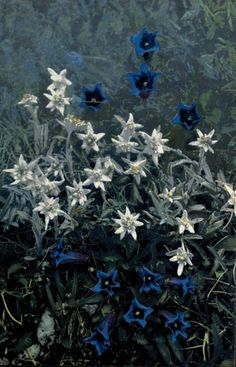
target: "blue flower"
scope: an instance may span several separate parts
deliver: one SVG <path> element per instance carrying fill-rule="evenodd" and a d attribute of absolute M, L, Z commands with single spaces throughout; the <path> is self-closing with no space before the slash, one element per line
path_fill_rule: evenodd
<path fill-rule="evenodd" d="M 60 264 L 65 264 L 72 263 L 81 264 L 87 261 L 88 260 L 88 256 L 74 251 L 66 251 L 66 252 L 62 249 L 64 248 L 63 243 L 63 237 L 61 237 L 57 242 L 56 246 L 52 249 L 52 255 L 54 258 L 55 264 L 57 268 Z"/>
<path fill-rule="evenodd" d="M 130 41 L 134 44 L 137 56 L 143 56 L 146 60 L 150 54 L 156 51 L 159 51 L 160 47 L 160 45 L 156 38 L 157 33 L 155 32 L 148 32 L 145 28 L 137 34 L 134 35 L 130 37 Z"/>
<path fill-rule="evenodd" d="M 196 289 L 196 285 L 193 282 L 193 278 L 194 277 L 188 276 L 183 279 L 173 278 L 171 278 L 169 282 L 172 284 L 182 286 L 183 292 L 183 296 L 184 296 L 189 293 L 191 293 Z"/>
<path fill-rule="evenodd" d="M 129 311 L 123 316 L 126 322 L 131 323 L 137 322 L 139 324 L 144 328 L 145 327 L 147 323 L 146 318 L 154 311 L 153 308 L 144 306 L 136 299 L 138 298 L 134 298 L 131 304 Z"/>
<path fill-rule="evenodd" d="M 97 271 L 97 276 L 99 280 L 98 282 L 93 289 L 93 291 L 97 293 L 104 292 L 108 294 L 110 296 L 112 296 L 114 293 L 113 289 L 115 288 L 119 288 L 120 287 L 120 283 L 116 281 L 117 275 L 117 270 L 111 270 L 110 272 L 106 273 L 101 271 Z"/>
<path fill-rule="evenodd" d="M 142 97 L 144 99 L 148 98 L 148 97 L 152 91 L 156 91 L 155 80 L 156 78 L 160 76 L 160 73 L 152 71 L 151 70 L 146 64 L 142 64 L 140 68 L 140 71 L 135 73 L 128 73 L 128 79 L 131 83 L 131 92 L 133 95 Z"/>
<path fill-rule="evenodd" d="M 85 343 L 89 344 L 94 345 L 99 356 L 100 356 L 107 350 L 110 345 L 109 329 L 110 321 L 108 317 L 106 317 L 99 326 L 95 327 L 94 331 L 91 336 L 83 340 Z"/>
<path fill-rule="evenodd" d="M 97 83 L 94 88 L 91 88 L 83 87 L 81 91 L 82 92 L 81 96 L 81 100 L 80 107 L 84 108 L 88 108 L 91 109 L 96 112 L 100 109 L 101 105 L 105 103 L 108 103 L 109 100 L 107 96 L 105 96 L 102 90 L 102 83 Z"/>
<path fill-rule="evenodd" d="M 138 271 L 143 281 L 143 284 L 141 288 L 140 287 L 140 292 L 143 292 L 147 293 L 153 290 L 154 291 L 160 292 L 161 289 L 159 284 L 156 282 L 161 279 L 161 275 L 157 273 L 155 273 L 146 268 L 147 267 L 142 266 Z"/>
<path fill-rule="evenodd" d="M 191 105 L 186 105 L 181 102 L 180 102 L 177 107 L 179 111 L 178 112 L 172 120 L 173 123 L 178 125 L 179 124 L 185 128 L 187 130 L 193 130 L 196 125 L 201 119 L 201 118 L 197 111 L 196 107 L 196 103 L 192 103 Z"/>
<path fill-rule="evenodd" d="M 165 312 L 166 313 L 163 313 L 167 320 L 165 323 L 165 327 L 167 327 L 171 330 L 172 336 L 172 340 L 174 343 L 179 335 L 186 339 L 188 335 L 184 330 L 190 327 L 190 323 L 189 322 L 184 320 L 184 312 L 178 312 L 175 314 L 173 314 Z"/>

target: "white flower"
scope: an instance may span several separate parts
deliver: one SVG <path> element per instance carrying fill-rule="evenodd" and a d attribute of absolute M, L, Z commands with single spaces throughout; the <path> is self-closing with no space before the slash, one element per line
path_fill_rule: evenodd
<path fill-rule="evenodd" d="M 83 120 L 82 120 L 76 116 L 71 114 L 68 114 L 64 119 L 63 121 L 62 121 L 58 119 L 56 121 L 67 130 L 67 133 L 70 134 L 74 131 L 76 130 L 83 129 L 87 126 L 87 122 Z"/>
<path fill-rule="evenodd" d="M 39 344 L 32 344 L 31 346 L 27 348 L 24 352 L 24 356 L 32 361 L 32 360 L 36 360 L 38 357 L 40 353 L 41 348 Z"/>
<path fill-rule="evenodd" d="M 107 176 L 104 170 L 104 168 L 102 168 L 101 161 L 100 159 L 97 159 L 95 166 L 93 170 L 91 169 L 85 168 L 84 170 L 86 173 L 88 177 L 83 184 L 85 186 L 87 186 L 91 184 L 94 184 L 95 188 L 99 188 L 103 191 L 105 191 L 104 181 L 105 182 L 111 182 L 111 178 Z"/>
<path fill-rule="evenodd" d="M 36 175 L 34 176 L 34 180 L 29 183 L 25 188 L 25 190 L 31 191 L 32 195 L 35 197 L 40 194 L 44 194 L 52 196 L 57 196 L 60 192 L 58 185 L 60 185 L 63 181 L 58 182 L 56 181 L 51 181 L 44 175 L 40 169 L 41 175 Z"/>
<path fill-rule="evenodd" d="M 118 213 L 120 217 L 120 219 L 112 219 L 120 226 L 115 232 L 116 234 L 120 234 L 120 239 L 121 241 L 124 237 L 126 233 L 131 234 L 131 235 L 135 241 L 137 238 L 136 227 L 143 226 L 143 223 L 137 220 L 139 218 L 140 214 L 131 214 L 131 213 L 128 207 L 126 205 L 126 209 L 125 214 L 124 214 L 118 210 Z"/>
<path fill-rule="evenodd" d="M 63 92 L 59 90 L 55 91 L 50 89 L 51 95 L 44 93 L 44 94 L 50 101 L 46 107 L 47 108 L 48 108 L 53 112 L 54 110 L 58 110 L 63 116 L 64 113 L 65 105 L 69 105 L 70 103 L 70 98 L 65 97 Z"/>
<path fill-rule="evenodd" d="M 165 144 L 170 139 L 164 139 L 162 138 L 163 134 L 160 131 L 160 127 L 159 125 L 158 129 L 154 129 L 152 133 L 152 135 L 148 135 L 147 133 L 143 132 L 141 134 L 145 141 L 146 146 L 145 147 L 143 151 L 144 154 L 147 154 L 152 156 L 153 161 L 156 166 L 158 166 L 159 157 L 166 151 L 170 149 Z"/>
<path fill-rule="evenodd" d="M 191 233 L 195 233 L 195 231 L 193 225 L 193 221 L 192 221 L 188 218 L 188 214 L 186 210 L 184 210 L 181 218 L 178 217 L 176 218 L 178 223 L 179 223 L 179 234 L 185 233 L 184 232 L 185 230 L 189 231 Z"/>
<path fill-rule="evenodd" d="M 124 174 L 134 175 L 133 176 L 139 186 L 141 179 L 141 177 L 146 177 L 146 174 L 143 168 L 146 163 L 146 159 L 142 160 L 138 160 L 134 162 L 128 160 L 124 158 L 123 159 L 124 161 L 129 164 L 130 168 L 128 170 L 124 171 Z"/>
<path fill-rule="evenodd" d="M 121 166 L 109 156 L 106 156 L 100 160 L 103 162 L 103 163 L 107 173 L 110 176 L 108 177 L 112 177 L 114 172 L 114 171 L 120 174 L 124 173 L 123 172 L 123 170 Z"/>
<path fill-rule="evenodd" d="M 139 153 L 139 151 L 134 148 L 138 146 L 138 143 L 136 142 L 131 142 L 129 139 L 129 138 L 119 135 L 118 134 L 117 139 L 111 138 L 112 142 L 116 145 L 116 149 L 119 154 L 121 152 L 126 153 Z"/>
<path fill-rule="evenodd" d="M 229 210 L 232 211 L 233 211 L 235 216 L 236 216 L 236 190 L 234 190 L 232 185 L 224 183 L 224 187 L 226 191 L 227 191 L 230 196 L 230 197 L 227 202 L 226 205 L 227 206 L 232 206 L 235 208 Z"/>
<path fill-rule="evenodd" d="M 60 215 L 61 215 L 67 218 L 70 218 L 65 212 L 60 209 L 59 200 L 59 198 L 49 198 L 45 195 L 43 195 L 43 201 L 39 202 L 37 207 L 33 209 L 33 211 L 37 211 L 41 214 L 45 216 L 45 230 L 47 230 L 48 226 L 50 220 L 52 220 Z"/>
<path fill-rule="evenodd" d="M 15 185 L 20 183 L 24 185 L 28 184 L 34 180 L 34 173 L 33 171 L 38 162 L 39 158 L 27 164 L 27 163 L 24 159 L 23 155 L 21 154 L 19 158 L 18 164 L 14 164 L 14 168 L 10 169 L 4 169 L 3 171 L 8 173 L 12 176 L 15 181 L 11 183 L 11 185 Z"/>
<path fill-rule="evenodd" d="M 174 256 L 169 259 L 172 262 L 177 262 L 178 264 L 178 266 L 177 273 L 180 277 L 183 272 L 184 266 L 188 264 L 191 266 L 193 265 L 191 261 L 193 254 L 189 251 L 187 247 L 185 249 L 184 243 L 181 244 L 183 245 L 175 250 L 171 251 L 170 251 L 165 254 L 168 256 Z"/>
<path fill-rule="evenodd" d="M 97 142 L 106 135 L 104 134 L 106 133 L 101 133 L 95 134 L 92 126 L 90 122 L 88 122 L 87 126 L 87 130 L 86 134 L 76 134 L 79 139 L 83 140 L 82 148 L 86 150 L 86 153 L 88 153 L 92 150 L 96 151 L 97 153 L 99 150 L 99 148 Z"/>
<path fill-rule="evenodd" d="M 17 103 L 20 105 L 24 105 L 26 107 L 31 108 L 33 106 L 38 104 L 38 100 L 37 96 L 29 94 L 24 94 L 22 99 Z"/>
<path fill-rule="evenodd" d="M 57 156 L 46 155 L 46 160 L 49 164 L 50 162 L 50 168 L 49 166 L 46 170 L 46 174 L 48 175 L 52 173 L 54 177 L 57 177 L 59 175 L 64 178 L 64 176 L 62 170 L 64 165 L 62 161 L 59 160 Z"/>
<path fill-rule="evenodd" d="M 48 344 L 48 342 L 52 343 L 54 341 L 55 337 L 55 322 L 51 315 L 49 311 L 46 310 L 42 316 L 42 317 L 37 330 L 37 337 L 40 344 L 43 345 Z"/>
<path fill-rule="evenodd" d="M 183 197 L 179 196 L 174 196 L 174 193 L 176 189 L 176 187 L 174 187 L 170 190 L 169 190 L 166 188 L 165 188 L 163 193 L 159 194 L 159 198 L 160 197 L 166 200 L 171 203 L 172 203 L 176 200 L 179 200 Z"/>
<path fill-rule="evenodd" d="M 196 146 L 198 147 L 206 153 L 208 150 L 212 153 L 214 153 L 214 151 L 211 146 L 217 143 L 219 141 L 210 139 L 213 137 L 215 131 L 214 129 L 208 134 L 204 134 L 198 129 L 196 129 L 198 136 L 197 141 L 190 142 L 189 145 Z"/>
<path fill-rule="evenodd" d="M 136 129 L 139 129 L 143 127 L 144 126 L 140 124 L 136 124 L 134 121 L 133 114 L 131 113 L 129 113 L 129 117 L 127 121 L 127 123 L 121 116 L 117 115 L 114 115 L 114 116 L 121 124 L 123 128 L 121 135 L 122 136 L 126 138 L 126 139 L 136 134 Z"/>
<path fill-rule="evenodd" d="M 73 182 L 73 187 L 69 186 L 66 186 L 67 193 L 70 205 L 71 205 L 71 207 L 75 206 L 78 201 L 80 205 L 83 206 L 87 200 L 87 196 L 86 195 L 92 190 L 83 188 L 83 183 L 80 181 L 78 184 L 74 179 Z"/>
<path fill-rule="evenodd" d="M 65 69 L 62 70 L 59 74 L 54 71 L 53 69 L 49 68 L 48 67 L 48 71 L 50 75 L 50 77 L 53 82 L 51 85 L 49 85 L 47 89 L 51 91 L 52 90 L 58 89 L 64 92 L 67 86 L 68 86 L 72 85 L 71 81 L 69 81 L 66 77 L 67 70 Z"/>

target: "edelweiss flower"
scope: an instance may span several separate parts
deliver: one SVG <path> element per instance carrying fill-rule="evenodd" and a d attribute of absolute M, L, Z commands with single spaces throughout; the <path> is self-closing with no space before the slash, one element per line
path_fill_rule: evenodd
<path fill-rule="evenodd" d="M 33 171 L 38 162 L 39 158 L 33 161 L 28 164 L 27 163 L 24 159 L 23 155 L 21 154 L 19 158 L 18 164 L 14 164 L 14 168 L 10 169 L 4 169 L 3 171 L 8 173 L 12 176 L 15 181 L 10 184 L 12 185 L 16 185 L 20 183 L 24 185 L 28 184 L 34 180 L 34 173 Z"/>
<path fill-rule="evenodd" d="M 159 125 L 158 129 L 154 129 L 151 136 L 144 132 L 141 133 L 145 141 L 146 146 L 143 151 L 144 154 L 147 154 L 152 156 L 153 161 L 156 166 L 158 166 L 158 163 L 159 157 L 166 151 L 170 149 L 164 144 L 170 139 L 164 139 L 162 138 L 163 134 L 160 131 L 160 127 Z"/>
<path fill-rule="evenodd" d="M 45 230 L 47 230 L 50 219 L 51 220 L 61 215 L 69 219 L 71 218 L 65 213 L 65 212 L 60 209 L 59 200 L 59 198 L 49 198 L 45 195 L 43 195 L 43 201 L 39 202 L 37 207 L 33 209 L 33 211 L 37 211 L 41 214 L 45 216 Z"/>
<path fill-rule="evenodd" d="M 130 161 L 124 158 L 123 159 L 124 161 L 129 164 L 130 168 L 127 170 L 123 172 L 126 174 L 133 175 L 138 185 L 140 184 L 141 178 L 142 177 L 146 177 L 146 174 L 143 168 L 146 163 L 146 159 L 142 160 L 139 160 L 135 162 Z"/>
<path fill-rule="evenodd" d="M 33 106 L 38 104 L 38 100 L 37 96 L 29 94 L 24 94 L 22 100 L 17 103 L 20 105 L 24 105 L 26 107 L 31 108 Z"/>
<path fill-rule="evenodd" d="M 87 200 L 87 196 L 86 195 L 92 190 L 83 188 L 83 183 L 80 181 L 78 184 L 74 179 L 73 182 L 73 187 L 69 186 L 66 186 L 67 193 L 69 202 L 71 207 L 75 206 L 78 201 L 80 205 L 83 206 Z"/>
<path fill-rule="evenodd" d="M 69 135 L 74 131 L 77 130 L 82 130 L 87 126 L 87 122 L 74 115 L 69 114 L 69 115 L 66 116 L 63 121 L 57 119 L 56 121 L 62 126 L 64 127 Z"/>
<path fill-rule="evenodd" d="M 101 188 L 102 191 L 106 191 L 105 190 L 104 182 L 111 182 L 111 178 L 107 176 L 104 170 L 104 168 L 102 168 L 101 161 L 100 159 L 97 159 L 94 169 L 90 169 L 86 168 L 84 170 L 86 173 L 88 177 L 83 184 L 85 186 L 87 186 L 91 184 L 94 184 L 95 188 Z"/>
<path fill-rule="evenodd" d="M 212 153 L 214 153 L 214 151 L 211 146 L 217 143 L 219 141 L 210 139 L 213 137 L 215 131 L 214 129 L 208 134 L 204 134 L 198 129 L 196 129 L 198 136 L 197 141 L 190 142 L 189 145 L 198 147 L 206 153 L 208 150 Z"/>
<path fill-rule="evenodd" d="M 99 148 L 97 143 L 101 138 L 105 136 L 105 133 L 101 133 L 95 134 L 92 126 L 90 122 L 88 122 L 87 126 L 87 130 L 86 134 L 76 134 L 79 139 L 83 140 L 82 148 L 85 149 L 87 154 L 92 150 L 96 151 L 97 153 L 99 150 Z"/>
<path fill-rule="evenodd" d="M 114 171 L 120 174 L 124 173 L 123 172 L 123 170 L 121 166 L 109 156 L 105 156 L 105 157 L 100 160 L 103 162 L 103 163 L 109 177 L 113 177 L 112 176 L 114 172 Z"/>
<path fill-rule="evenodd" d="M 61 90 L 55 90 L 57 91 L 50 89 L 51 95 L 44 93 L 44 94 L 50 101 L 46 107 L 47 108 L 48 108 L 53 112 L 54 110 L 58 110 L 63 116 L 64 113 L 65 105 L 69 105 L 70 103 L 70 98 L 64 96 L 64 92 Z"/>
<path fill-rule="evenodd" d="M 224 187 L 226 191 L 227 191 L 230 196 L 230 197 L 227 202 L 226 205 L 226 206 L 230 205 L 231 207 L 231 205 L 235 208 L 229 210 L 232 211 L 233 211 L 235 216 L 236 216 L 236 190 L 234 190 L 232 185 L 224 183 Z"/>
<path fill-rule="evenodd" d="M 184 232 L 185 230 L 189 231 L 191 233 L 195 233 L 193 225 L 193 221 L 189 220 L 187 211 L 185 209 L 181 218 L 176 218 L 179 224 L 179 234 L 185 233 Z"/>
<path fill-rule="evenodd" d="M 140 214 L 131 214 L 131 213 L 128 207 L 126 205 L 126 209 L 125 214 L 124 214 L 118 210 L 118 213 L 120 217 L 120 219 L 112 219 L 120 226 L 115 232 L 116 234 L 120 234 L 120 239 L 121 241 L 124 237 L 126 233 L 131 234 L 131 235 L 135 241 L 137 238 L 136 227 L 143 226 L 143 223 L 137 220 L 139 218 Z"/>
<path fill-rule="evenodd" d="M 165 254 L 168 256 L 172 256 L 169 260 L 172 262 L 177 262 L 178 264 L 177 274 L 179 277 L 183 273 L 184 265 L 185 267 L 188 263 L 191 267 L 193 265 L 191 261 L 193 254 L 189 251 L 187 247 L 185 248 L 184 244 L 182 241 L 182 246 L 176 249 L 177 250 L 170 251 Z"/>
<path fill-rule="evenodd" d="M 50 165 L 51 166 L 47 168 L 46 171 L 47 174 L 51 174 L 52 173 L 54 177 L 57 177 L 59 175 L 62 177 L 64 177 L 62 170 L 64 165 L 63 162 L 64 161 L 60 161 L 57 156 L 55 156 L 47 155 L 45 159 Z"/>
<path fill-rule="evenodd" d="M 163 193 L 159 194 L 159 198 L 160 197 L 166 200 L 171 203 L 172 203 L 176 200 L 179 200 L 183 197 L 179 196 L 174 196 L 174 193 L 176 189 L 176 187 L 174 187 L 170 190 L 169 190 L 166 188 L 165 188 Z"/>
<path fill-rule="evenodd" d="M 49 85 L 47 89 L 51 91 L 57 89 L 63 92 L 65 91 L 66 87 L 72 85 L 71 81 L 69 81 L 66 77 L 67 70 L 65 69 L 62 70 L 59 74 L 54 71 L 53 69 L 49 68 L 47 69 L 50 75 L 50 77 L 53 82 L 51 85 Z"/>
<path fill-rule="evenodd" d="M 62 184 L 63 181 L 58 182 L 56 181 L 50 181 L 43 173 L 40 175 L 35 175 L 33 180 L 25 187 L 25 190 L 31 191 L 32 195 L 35 197 L 40 194 L 45 194 L 51 196 L 57 196 L 60 192 L 58 185 Z"/>
<path fill-rule="evenodd" d="M 139 151 L 134 148 L 138 146 L 138 143 L 136 142 L 131 142 L 128 137 L 128 140 L 127 138 L 120 135 L 117 136 L 118 140 L 111 138 L 112 142 L 116 145 L 116 149 L 118 153 L 122 152 L 123 153 L 139 153 Z"/>
<path fill-rule="evenodd" d="M 123 129 L 120 135 L 125 138 L 127 139 L 130 137 L 135 135 L 137 129 L 139 129 L 143 127 L 143 125 L 135 123 L 134 120 L 133 114 L 131 113 L 129 113 L 129 117 L 127 121 L 127 123 L 121 116 L 117 115 L 114 115 L 114 116 L 121 124 L 123 128 Z"/>

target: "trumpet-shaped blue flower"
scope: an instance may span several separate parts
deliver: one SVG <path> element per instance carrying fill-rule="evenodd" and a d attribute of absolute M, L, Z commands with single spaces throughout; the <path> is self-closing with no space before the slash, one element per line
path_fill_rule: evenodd
<path fill-rule="evenodd" d="M 151 92 L 156 90 L 155 82 L 156 80 L 160 75 L 160 73 L 152 71 L 151 70 L 146 64 L 142 64 L 139 71 L 135 73 L 128 73 L 128 80 L 130 81 L 131 85 L 131 93 L 136 96 L 139 96 L 144 99 L 148 98 Z"/>
<path fill-rule="evenodd" d="M 171 332 L 172 336 L 172 341 L 175 342 L 178 336 L 182 336 L 185 340 L 186 339 L 188 335 L 184 330 L 190 327 L 190 323 L 189 322 L 184 320 L 184 313 L 182 312 L 178 312 L 175 314 L 174 314 L 167 312 L 163 312 L 163 313 L 167 320 L 165 323 L 165 327 L 169 328 Z"/>
<path fill-rule="evenodd" d="M 106 273 L 101 271 L 97 271 L 97 276 L 99 280 L 98 282 L 93 289 L 94 292 L 98 293 L 103 292 L 109 295 L 110 296 L 112 296 L 114 293 L 113 289 L 115 288 L 119 288 L 120 287 L 120 283 L 117 280 L 117 270 L 111 270 L 110 272 Z"/>
<path fill-rule="evenodd" d="M 140 292 L 144 292 L 147 293 L 153 290 L 154 291 L 160 292 L 161 289 L 159 283 L 158 285 L 158 280 L 162 279 L 161 278 L 161 275 L 157 273 L 155 273 L 146 268 L 147 267 L 142 266 L 138 271 L 143 281 L 143 284 L 141 288 L 140 287 Z"/>
<path fill-rule="evenodd" d="M 155 32 L 148 32 L 145 28 L 142 30 L 137 34 L 133 35 L 130 37 L 130 41 L 134 44 L 137 56 L 143 56 L 146 60 L 154 51 L 159 51 L 160 47 L 160 45 L 156 38 L 157 33 Z"/>
<path fill-rule="evenodd" d="M 109 101 L 108 97 L 104 95 L 102 88 L 102 83 L 97 83 L 94 88 L 91 88 L 83 87 L 81 91 L 81 100 L 80 107 L 84 108 L 88 108 L 91 109 L 96 112 L 100 109 L 101 105 L 108 102 Z"/>
<path fill-rule="evenodd" d="M 169 282 L 170 282 L 170 284 L 178 285 L 182 287 L 183 291 L 183 296 L 184 296 L 189 293 L 194 293 L 192 292 L 196 289 L 196 285 L 193 282 L 193 277 L 189 276 L 186 277 L 182 279 L 175 278 L 171 278 Z"/>
<path fill-rule="evenodd" d="M 57 267 L 61 264 L 67 264 L 71 263 L 80 264 L 84 263 L 88 260 L 88 256 L 74 251 L 66 251 L 66 252 L 62 249 L 64 248 L 63 243 L 63 238 L 61 237 L 58 241 L 55 247 L 53 248 L 52 253 L 55 263 L 56 267 Z"/>
<path fill-rule="evenodd" d="M 110 341 L 109 332 L 110 321 L 108 317 L 106 317 L 99 326 L 95 327 L 94 331 L 91 336 L 83 340 L 85 343 L 89 344 L 94 345 L 99 356 L 100 356 L 107 350 L 110 345 Z"/>
<path fill-rule="evenodd" d="M 201 118 L 197 111 L 196 107 L 196 103 L 192 103 L 191 105 L 186 105 L 181 102 L 177 105 L 178 110 L 179 110 L 172 120 L 173 123 L 179 125 L 183 126 L 186 130 L 193 130 L 196 125 L 201 119 Z"/>
<path fill-rule="evenodd" d="M 146 307 L 140 303 L 137 299 L 138 298 L 134 298 L 131 304 L 129 311 L 123 316 L 126 322 L 127 322 L 130 324 L 135 322 L 142 326 L 143 328 L 145 327 L 147 323 L 146 318 L 154 311 L 153 308 L 149 307 Z"/>

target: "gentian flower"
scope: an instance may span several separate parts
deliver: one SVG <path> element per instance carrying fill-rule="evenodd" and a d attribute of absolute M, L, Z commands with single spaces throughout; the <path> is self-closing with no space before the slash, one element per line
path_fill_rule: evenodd
<path fill-rule="evenodd" d="M 102 90 L 102 83 L 97 83 L 94 88 L 90 88 L 84 87 L 82 89 L 81 100 L 80 107 L 84 108 L 88 108 L 91 109 L 96 112 L 100 109 L 101 105 L 105 103 L 108 103 L 109 100 L 107 96 L 105 96 Z"/>
<path fill-rule="evenodd" d="M 144 99 L 148 98 L 150 94 L 152 91 L 156 91 L 155 83 L 155 79 L 160 76 L 160 73 L 152 71 L 151 70 L 146 64 L 142 64 L 140 68 L 140 71 L 135 73 L 128 73 L 128 79 L 131 83 L 131 93 L 136 96 L 139 96 Z"/>
<path fill-rule="evenodd" d="M 166 318 L 167 320 L 165 323 L 165 327 L 167 327 L 171 330 L 172 336 L 172 340 L 174 343 L 179 335 L 186 339 L 188 335 L 184 330 L 190 327 L 190 323 L 189 322 L 184 320 L 184 313 L 182 312 L 177 312 L 176 314 L 172 314 L 168 312 L 163 312 L 163 314 Z"/>
<path fill-rule="evenodd" d="M 110 296 L 112 296 L 114 293 L 113 288 L 118 288 L 120 287 L 120 283 L 116 281 L 117 275 L 117 270 L 111 270 L 110 272 L 106 273 L 101 271 L 97 271 L 97 276 L 99 280 L 95 287 L 93 289 L 94 292 L 98 293 L 102 292 L 106 293 Z"/>
<path fill-rule="evenodd" d="M 64 249 L 63 242 L 63 237 L 61 237 L 57 242 L 56 246 L 53 248 L 52 253 L 52 254 L 54 258 L 56 267 L 57 267 L 61 264 L 65 264 L 72 263 L 80 264 L 85 262 L 88 260 L 88 256 L 80 253 L 79 252 L 71 251 L 64 252 L 63 247 Z"/>
<path fill-rule="evenodd" d="M 196 289 L 196 285 L 193 282 L 193 277 L 189 276 L 186 277 L 182 279 L 175 278 L 171 278 L 169 282 L 171 284 L 177 285 L 182 287 L 183 291 L 183 296 L 184 296 L 189 293 L 191 293 Z"/>
<path fill-rule="evenodd" d="M 148 32 L 145 28 L 137 34 L 134 35 L 130 37 L 130 41 L 134 44 L 137 56 L 142 56 L 147 60 L 152 53 L 156 51 L 159 51 L 160 47 L 159 43 L 156 39 L 157 32 Z"/>
<path fill-rule="evenodd" d="M 109 327 L 110 327 L 112 320 L 112 315 L 108 315 L 101 323 L 99 326 L 95 327 L 94 331 L 91 336 L 83 340 L 85 343 L 89 344 L 94 345 L 99 356 L 100 356 L 107 350 L 110 345 Z"/>
<path fill-rule="evenodd" d="M 144 266 L 142 266 L 139 270 L 138 272 L 141 277 L 143 281 L 143 284 L 141 288 L 140 287 L 140 292 L 144 292 L 147 293 L 153 290 L 154 291 L 160 292 L 161 289 L 159 284 L 156 282 L 161 279 L 161 275 L 157 273 L 155 273 L 151 271 Z"/>
<path fill-rule="evenodd" d="M 144 328 L 145 327 L 147 323 L 146 318 L 154 311 L 153 308 L 144 306 L 136 299 L 138 298 L 134 298 L 131 304 L 129 311 L 123 316 L 126 322 L 127 322 L 130 324 L 136 322 Z"/>
<path fill-rule="evenodd" d="M 172 120 L 174 124 L 183 126 L 186 130 L 193 130 L 196 125 L 201 119 L 201 118 L 197 111 L 196 107 L 196 103 L 192 103 L 191 105 L 186 105 L 181 102 L 177 105 L 177 107 L 179 111 L 178 112 Z"/>

